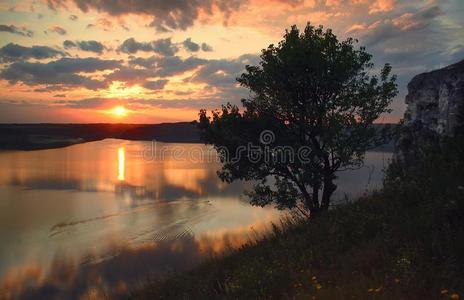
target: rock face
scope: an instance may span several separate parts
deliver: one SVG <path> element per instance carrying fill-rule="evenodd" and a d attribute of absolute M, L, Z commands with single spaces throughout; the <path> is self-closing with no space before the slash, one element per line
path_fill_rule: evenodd
<path fill-rule="evenodd" d="M 407 163 L 413 161 L 416 156 L 419 146 L 432 143 L 438 143 L 444 136 L 454 136 L 457 129 L 464 126 L 464 60 L 460 62 L 441 69 L 415 76 L 408 85 L 408 94 L 406 98 L 407 109 L 404 118 L 404 124 L 396 145 L 395 159 Z"/>

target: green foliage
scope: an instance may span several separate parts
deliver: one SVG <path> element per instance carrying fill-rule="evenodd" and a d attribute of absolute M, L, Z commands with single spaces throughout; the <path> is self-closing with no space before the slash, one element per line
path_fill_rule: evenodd
<path fill-rule="evenodd" d="M 246 66 L 246 71 L 237 81 L 251 91 L 249 98 L 242 100 L 243 110 L 230 104 L 212 112 L 210 117 L 204 109 L 200 113 L 199 127 L 203 130 L 202 138 L 205 143 L 212 144 L 218 149 L 224 166 L 218 175 L 227 182 L 239 179 L 257 181 L 253 191 L 248 192 L 252 204 L 263 206 L 274 202 L 278 208 L 290 208 L 300 205 L 314 213 L 328 209 L 331 195 L 336 189 L 334 182 L 336 170 L 361 167 L 365 151 L 382 143 L 382 137 L 371 124 L 383 113 L 389 112 L 388 105 L 397 92 L 395 77 L 390 75 L 391 66 L 386 64 L 377 75 L 373 75 L 374 67 L 370 55 L 362 48 L 355 48 L 356 41 L 350 38 L 340 42 L 330 29 L 324 31 L 322 26 L 316 28 L 308 24 L 302 33 L 295 25 L 285 34 L 284 38 L 277 46 L 271 45 L 262 51 L 260 64 L 256 66 Z M 236 156 L 242 146 L 253 145 L 260 154 L 270 150 L 270 155 L 254 159 L 252 151 L 245 151 Z M 270 143 L 262 143 L 262 133 L 266 130 L 272 131 L 274 137 Z M 287 150 L 292 151 L 294 159 L 271 159 L 281 156 Z M 304 148 L 308 150 L 303 160 L 298 154 Z"/>

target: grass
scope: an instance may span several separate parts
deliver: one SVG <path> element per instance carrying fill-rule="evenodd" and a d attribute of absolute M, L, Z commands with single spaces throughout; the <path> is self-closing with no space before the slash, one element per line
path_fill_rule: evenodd
<path fill-rule="evenodd" d="M 276 226 L 272 234 L 258 241 L 249 244 L 227 256 L 206 262 L 194 270 L 150 283 L 130 296 L 135 299 L 337 299 L 457 299 L 464 296 L 464 153 L 462 145 L 450 144 L 443 149 L 430 151 L 417 165 L 415 175 L 408 175 L 398 166 L 391 166 L 384 188 L 368 197 L 332 210 L 311 220 L 299 220 L 287 221 L 283 230 Z"/>

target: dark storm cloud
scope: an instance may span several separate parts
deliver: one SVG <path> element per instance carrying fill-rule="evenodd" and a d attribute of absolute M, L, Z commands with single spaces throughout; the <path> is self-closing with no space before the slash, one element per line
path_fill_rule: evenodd
<path fill-rule="evenodd" d="M 0 74 L 0 78 L 7 80 L 10 84 L 14 84 L 21 82 L 27 85 L 50 85 L 67 87 L 70 86 L 76 86 L 94 90 L 107 87 L 108 83 L 104 81 L 94 79 L 77 73 L 92 73 L 97 71 L 110 70 L 120 67 L 120 61 L 114 60 L 102 60 L 94 58 L 62 58 L 58 60 L 46 63 L 15 62 L 3 69 Z"/>
<path fill-rule="evenodd" d="M 33 31 L 26 29 L 28 28 L 22 27 L 17 27 L 13 25 L 8 25 L 0 24 L 0 32 L 6 32 L 22 36 L 32 37 L 33 35 Z"/>
<path fill-rule="evenodd" d="M 102 53 L 104 49 L 106 49 L 104 45 L 101 43 L 97 41 L 92 40 L 86 41 L 76 41 L 74 42 L 70 40 L 65 40 L 63 43 L 63 47 L 66 49 L 76 48 L 85 51 L 97 53 Z"/>
<path fill-rule="evenodd" d="M 92 0 L 47 0 L 48 4 L 51 9 L 56 9 L 59 7 L 66 7 L 66 3 L 74 3 L 81 11 L 86 12 L 93 9 L 101 12 L 105 12 L 114 16 L 119 16 L 129 14 L 146 15 L 154 18 L 150 25 L 160 31 L 166 31 L 170 29 L 180 29 L 184 30 L 192 25 L 199 16 L 200 11 L 208 15 L 212 15 L 214 9 L 220 10 L 226 20 L 233 11 L 238 10 L 241 4 L 247 0 L 178 0 L 174 1 L 158 0 L 135 0 L 131 1 L 123 0 L 102 0 L 98 1 Z"/>
<path fill-rule="evenodd" d="M 12 43 L 9 43 L 0 49 L 0 62 L 5 63 L 17 61 L 22 60 L 27 60 L 32 58 L 37 59 L 46 59 L 53 58 L 61 56 L 62 57 L 69 55 L 64 52 L 50 47 L 44 46 L 37 46 L 27 47 Z"/>
<path fill-rule="evenodd" d="M 118 47 L 118 51 L 130 54 L 134 54 L 140 51 L 145 52 L 154 52 L 161 55 L 168 56 L 172 56 L 176 54 L 179 50 L 177 46 L 171 42 L 171 38 L 162 39 L 156 40 L 149 42 L 138 42 L 133 38 L 128 38 Z"/>

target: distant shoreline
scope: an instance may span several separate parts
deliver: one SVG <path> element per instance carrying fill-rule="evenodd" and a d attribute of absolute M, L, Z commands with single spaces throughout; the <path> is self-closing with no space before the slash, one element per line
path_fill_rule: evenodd
<path fill-rule="evenodd" d="M 67 123 L 63 124 L 53 123 L 17 124 L 0 124 L 0 150 L 20 150 L 27 151 L 60 148 L 83 143 L 103 140 L 110 138 L 138 141 L 155 141 L 170 143 L 201 143 L 199 130 L 196 126 L 196 122 L 191 122 L 166 123 L 154 124 L 125 124 L 101 123 L 81 124 Z M 393 143 L 391 142 L 371 151 L 393 151 Z M 385 124 L 376 124 L 376 126 L 382 126 Z"/>
<path fill-rule="evenodd" d="M 115 124 L 105 123 L 83 124 L 0 124 L 0 150 L 23 150 L 27 151 L 60 148 L 83 143 L 97 141 L 110 138 L 129 140 L 149 141 L 156 140 L 161 142 L 184 143 L 200 143 L 200 135 L 195 122 L 180 122 L 178 123 L 142 124 Z"/>

